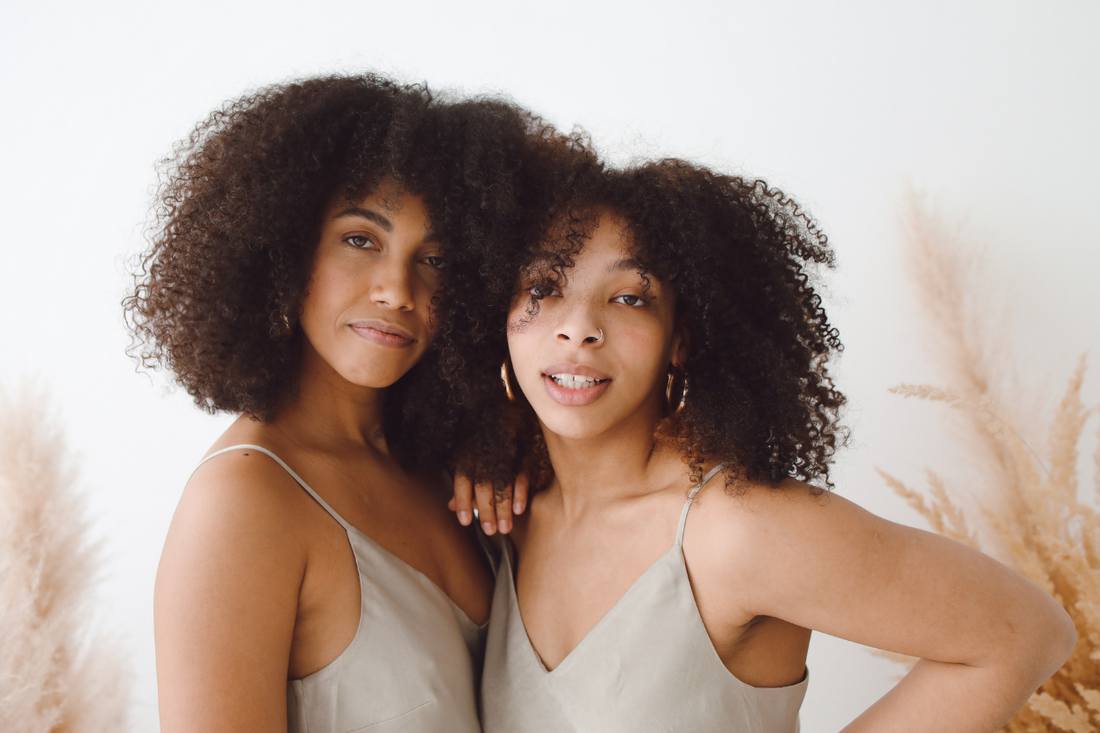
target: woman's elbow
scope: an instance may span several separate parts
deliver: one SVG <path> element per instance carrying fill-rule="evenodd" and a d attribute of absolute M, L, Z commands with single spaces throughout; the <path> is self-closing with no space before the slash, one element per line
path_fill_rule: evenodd
<path fill-rule="evenodd" d="M 1057 672 L 1070 656 L 1076 644 L 1077 634 L 1072 618 L 1066 611 L 1050 597 L 1046 595 L 1041 614 L 1037 613 L 1032 625 L 1033 630 L 1028 648 L 1028 656 L 1031 658 L 1038 684 L 1044 682 Z"/>
<path fill-rule="evenodd" d="M 1049 676 L 1054 674 L 1066 661 L 1073 651 L 1077 638 L 1077 632 L 1073 621 L 1069 614 L 1060 605 L 1055 613 L 1056 623 L 1052 624 L 1058 630 L 1052 634 L 1055 638 L 1052 644 L 1051 664 L 1052 668 Z"/>

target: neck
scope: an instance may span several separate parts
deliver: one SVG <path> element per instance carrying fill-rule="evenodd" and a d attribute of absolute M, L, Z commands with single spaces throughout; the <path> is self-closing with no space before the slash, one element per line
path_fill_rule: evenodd
<path fill-rule="evenodd" d="M 646 494 L 669 484 L 683 474 L 683 466 L 674 450 L 657 446 L 654 437 L 655 428 L 661 417 L 661 406 L 657 402 L 640 407 L 640 413 L 622 421 L 611 429 L 598 436 L 582 438 L 569 438 L 552 433 L 544 427 L 543 431 L 555 477 L 550 489 L 559 493 L 563 509 L 569 514 L 577 514 L 592 506 Z"/>
<path fill-rule="evenodd" d="M 292 401 L 279 411 L 273 423 L 280 431 L 302 445 L 325 446 L 328 451 L 342 447 L 374 450 L 389 455 L 382 429 L 382 417 L 387 389 L 360 386 L 347 381 L 319 356 L 307 342 L 303 350 L 303 358 L 297 392 Z"/>

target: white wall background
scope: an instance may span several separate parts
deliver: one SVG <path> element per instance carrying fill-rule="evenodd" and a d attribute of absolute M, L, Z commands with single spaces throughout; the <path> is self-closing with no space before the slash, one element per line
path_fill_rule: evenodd
<path fill-rule="evenodd" d="M 133 730 L 157 730 L 150 598 L 159 549 L 188 472 L 228 421 L 200 414 L 184 393 L 165 394 L 162 381 L 134 374 L 118 305 L 126 287 L 124 259 L 140 249 L 156 161 L 210 109 L 248 89 L 282 79 L 334 71 L 372 69 L 439 87 L 506 93 L 563 127 L 584 126 L 611 159 L 675 154 L 762 176 L 800 198 L 821 221 L 840 257 L 829 306 L 848 347 L 839 368 L 855 439 L 837 468 L 841 493 L 898 521 L 916 521 L 872 472 L 877 464 L 919 483 L 921 466 L 946 462 L 936 408 L 902 401 L 884 392 L 889 385 L 933 377 L 918 345 L 900 260 L 899 218 L 907 182 L 937 194 L 950 209 L 966 213 L 992 249 L 988 275 L 1015 310 L 1021 368 L 1028 390 L 1057 394 L 1078 353 L 1100 346 L 1095 280 L 1100 264 L 1095 202 L 1100 199 L 1100 1 L 981 0 L 963 3 L 622 1 L 494 2 L 323 0 L 309 4 L 196 0 L 185 3 L 55 2 L 4 3 L 0 20 L 0 381 L 10 386 L 23 374 L 40 375 L 58 400 L 82 468 L 109 562 L 103 573 L 104 624 L 124 639 L 136 669 Z M 806 733 L 837 730 L 890 686 L 895 667 L 848 643 L 816 637 L 811 650 L 812 684 L 802 713 Z M 1100 394 L 1095 369 L 1085 391 L 1095 405 Z"/>

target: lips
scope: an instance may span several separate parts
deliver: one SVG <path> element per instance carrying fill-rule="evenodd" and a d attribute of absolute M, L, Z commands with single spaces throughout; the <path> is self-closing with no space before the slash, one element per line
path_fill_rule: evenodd
<path fill-rule="evenodd" d="M 548 375 L 557 385 L 566 389 L 575 390 L 585 389 L 595 386 L 605 380 L 601 380 L 568 373 L 560 373 Z"/>
<path fill-rule="evenodd" d="M 612 380 L 607 374 L 588 366 L 568 363 L 557 363 L 543 370 L 542 377 L 547 394 L 553 401 L 566 406 L 582 406 L 590 404 L 601 397 L 610 385 Z"/>
<path fill-rule="evenodd" d="M 379 319 L 370 319 L 357 321 L 348 324 L 354 333 L 365 340 L 380 345 L 389 347 L 402 348 L 410 346 L 418 341 L 410 331 L 395 324 Z"/>

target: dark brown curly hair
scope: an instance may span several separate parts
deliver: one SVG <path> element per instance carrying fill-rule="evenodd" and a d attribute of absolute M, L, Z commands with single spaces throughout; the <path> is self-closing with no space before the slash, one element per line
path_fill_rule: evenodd
<path fill-rule="evenodd" d="M 677 321 L 686 329 L 690 352 L 685 367 L 689 390 L 683 410 L 658 424 L 657 439 L 673 442 L 699 481 L 703 463 L 719 461 L 732 465 L 726 488 L 736 491 L 739 478 L 776 484 L 786 476 L 804 480 L 820 488 L 831 487 L 828 470 L 835 451 L 848 437 L 838 417 L 845 400 L 828 373 L 828 360 L 843 349 L 837 330 L 830 325 L 814 286 L 817 269 L 834 267 L 834 255 L 818 226 L 790 197 L 760 181 L 724 175 L 678 160 L 666 160 L 586 178 L 562 211 L 551 237 L 525 250 L 524 261 L 511 270 L 492 273 L 493 286 L 526 296 L 532 273 L 554 287 L 583 248 L 585 236 L 602 211 L 609 211 L 626 221 L 645 277 L 659 278 L 675 291 Z M 533 411 L 521 394 L 515 403 L 507 403 L 499 379 L 480 381 L 483 420 L 469 415 L 471 427 L 489 437 L 474 446 L 465 466 L 480 479 L 503 486 L 516 467 L 526 459 L 534 488 L 544 487 L 552 476 Z M 495 310 L 499 341 L 505 343 L 505 317 Z M 537 312 L 538 300 L 530 300 L 529 313 Z M 501 441 L 502 424 L 510 440 Z"/>
<path fill-rule="evenodd" d="M 210 115 L 162 163 L 149 247 L 135 267 L 135 287 L 122 306 L 134 341 L 129 352 L 146 368 L 167 367 L 203 410 L 241 413 L 269 421 L 296 392 L 302 337 L 297 325 L 301 300 L 309 283 L 323 212 L 336 194 L 358 202 L 388 176 L 424 199 L 434 231 L 440 238 L 447 262 L 432 309 L 440 328 L 425 358 L 391 388 L 382 425 L 399 459 L 425 467 L 447 462 L 460 433 L 453 408 L 461 401 L 441 378 L 444 372 L 466 376 L 462 354 L 476 349 L 488 335 L 488 326 L 476 311 L 465 306 L 481 288 L 481 275 L 502 253 L 539 236 L 575 168 L 593 165 L 582 138 L 557 134 L 549 125 L 508 101 L 497 99 L 450 100 L 433 96 L 424 85 L 402 85 L 372 74 L 331 76 L 271 86 L 231 102 Z"/>

